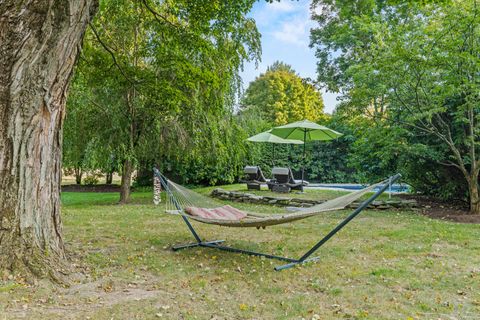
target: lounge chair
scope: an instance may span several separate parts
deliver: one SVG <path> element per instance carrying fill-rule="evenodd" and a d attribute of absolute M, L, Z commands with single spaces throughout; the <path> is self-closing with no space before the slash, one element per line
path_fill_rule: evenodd
<path fill-rule="evenodd" d="M 293 190 L 298 190 L 303 191 L 303 187 L 308 185 L 308 182 L 306 181 L 296 180 L 294 178 L 292 170 L 289 168 L 276 167 L 272 169 L 272 174 L 273 180 L 269 183 L 269 187 L 271 184 L 271 190 L 275 192 L 282 192 L 287 193 Z"/>
<path fill-rule="evenodd" d="M 261 185 L 264 184 L 268 183 L 267 179 L 264 176 L 262 171 L 260 167 L 256 166 L 247 166 L 244 168 L 245 178 L 245 179 L 240 181 L 247 184 L 247 189 L 250 190 L 259 190 L 261 189 Z"/>

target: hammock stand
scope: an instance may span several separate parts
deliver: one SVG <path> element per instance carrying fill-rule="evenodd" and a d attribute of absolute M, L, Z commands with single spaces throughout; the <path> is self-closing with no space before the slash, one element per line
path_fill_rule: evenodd
<path fill-rule="evenodd" d="M 370 197 L 366 200 L 348 216 L 298 259 L 291 258 L 264 253 L 236 248 L 227 246 L 221 245 L 225 240 L 221 240 L 205 241 L 200 237 L 190 222 L 188 217 L 184 215 L 181 215 L 185 223 L 195 239 L 195 242 L 186 244 L 176 245 L 172 247 L 173 252 L 183 249 L 198 247 L 210 248 L 229 252 L 246 254 L 254 256 L 259 256 L 271 259 L 275 259 L 290 262 L 286 264 L 274 267 L 275 272 L 291 268 L 298 265 L 319 260 L 320 256 L 311 257 L 315 252 L 339 231 L 344 227 L 359 214 L 380 195 L 389 188 L 389 186 L 399 179 L 402 175 L 396 174 L 388 179 L 388 183 L 386 183 Z M 168 185 L 167 178 L 160 173 L 158 169 L 154 168 L 154 175 L 159 178 L 163 187 L 173 201 L 174 205 L 179 212 L 183 211 L 183 208 L 173 194 Z"/>

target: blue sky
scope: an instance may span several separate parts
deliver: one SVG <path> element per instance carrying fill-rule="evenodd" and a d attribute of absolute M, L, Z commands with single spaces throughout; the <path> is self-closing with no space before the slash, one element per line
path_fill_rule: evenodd
<path fill-rule="evenodd" d="M 257 69 L 254 63 L 246 64 L 244 70 L 241 74 L 245 88 L 247 88 L 250 81 L 252 81 L 261 73 L 265 72 L 267 67 L 277 60 L 284 62 L 292 66 L 295 71 L 302 77 L 316 78 L 316 61 L 314 49 L 309 48 L 309 43 L 310 29 L 316 25 L 310 18 L 310 5 L 311 1 L 301 0 L 297 1 L 287 0 L 282 0 L 279 2 L 268 3 L 265 1 L 256 2 L 250 15 L 255 19 L 258 29 L 262 36 L 262 57 Z M 335 94 L 329 93 L 322 91 L 326 112 L 331 113 L 337 103 Z"/>

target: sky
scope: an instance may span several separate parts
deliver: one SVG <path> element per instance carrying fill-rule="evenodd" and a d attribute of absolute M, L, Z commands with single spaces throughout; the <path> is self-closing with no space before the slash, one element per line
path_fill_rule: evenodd
<path fill-rule="evenodd" d="M 288 0 L 282 0 L 278 2 L 267 3 L 266 1 L 260 1 L 256 2 L 250 15 L 255 19 L 259 32 L 261 33 L 262 51 L 261 61 L 256 69 L 254 62 L 246 64 L 244 70 L 241 74 L 245 89 L 259 74 L 265 72 L 267 67 L 271 65 L 278 60 L 286 63 L 292 66 L 295 71 L 302 77 L 308 77 L 316 80 L 316 61 L 314 49 L 309 48 L 309 43 L 310 29 L 316 25 L 310 18 L 310 5 L 311 1 L 303 0 L 296 1 Z M 322 90 L 322 94 L 325 106 L 325 112 L 330 113 L 335 109 L 337 94 L 327 93 Z"/>

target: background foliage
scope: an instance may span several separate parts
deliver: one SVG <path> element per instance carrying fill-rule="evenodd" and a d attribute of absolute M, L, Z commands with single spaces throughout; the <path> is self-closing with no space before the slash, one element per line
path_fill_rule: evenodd
<path fill-rule="evenodd" d="M 353 145 L 350 163 L 366 177 L 383 176 L 399 171 L 403 173 L 406 180 L 418 191 L 448 199 L 458 198 L 470 201 L 471 212 L 480 212 L 478 192 L 479 160 L 476 151 L 479 145 L 479 106 L 478 102 L 480 61 L 480 23 L 477 1 L 410 1 L 406 2 L 388 1 L 358 0 L 353 2 L 337 1 L 315 1 L 314 5 L 319 9 L 314 16 L 319 25 L 312 33 L 312 43 L 316 48 L 318 59 L 318 80 L 330 90 L 342 93 L 343 104 L 337 112 L 344 114 L 349 123 L 357 125 L 362 129 Z"/>
<path fill-rule="evenodd" d="M 480 38 L 480 23 L 477 0 L 443 1 L 314 0 L 312 17 L 317 24 L 311 33 L 311 44 L 318 58 L 317 80 L 303 79 L 286 63 L 276 62 L 250 84 L 242 96 L 239 74 L 244 61 L 259 59 L 260 53 L 260 36 L 252 19 L 247 16 L 254 0 L 232 1 L 120 1 L 102 0 L 100 13 L 88 32 L 69 100 L 65 140 L 65 165 L 78 171 L 93 170 L 122 172 L 129 161 L 138 173 L 137 184 L 149 183 L 153 164 L 178 181 L 193 184 L 217 184 L 238 181 L 244 165 L 261 165 L 268 177 L 271 166 L 290 166 L 298 173 L 301 166 L 301 146 L 276 146 L 276 159 L 272 160 L 272 145 L 245 143 L 246 138 L 275 126 L 303 119 L 315 121 L 343 133 L 343 138 L 329 142 L 307 143 L 306 175 L 309 180 L 324 182 L 370 182 L 398 172 L 419 192 L 447 199 L 470 199 L 471 208 L 478 206 L 478 181 L 480 162 L 476 150 L 479 146 Z M 324 114 L 320 87 L 339 93 L 341 102 L 332 116 Z"/>
<path fill-rule="evenodd" d="M 66 166 L 81 165 L 84 170 L 115 170 L 123 176 L 132 175 L 132 167 L 136 168 L 140 178 L 156 164 L 164 171 L 173 171 L 187 181 L 199 183 L 231 182 L 237 174 L 237 168 L 243 165 L 242 152 L 236 157 L 237 142 L 242 136 L 232 117 L 233 105 L 240 88 L 239 71 L 245 61 L 257 59 L 260 53 L 259 35 L 254 21 L 246 16 L 254 1 L 156 1 L 104 0 L 100 2 L 100 10 L 85 37 L 84 49 L 76 71 L 72 93 L 68 102 L 67 129 L 65 133 L 65 162 Z M 87 136 L 75 124 L 81 118 L 91 125 Z M 83 141 L 75 142 L 81 134 Z"/>

